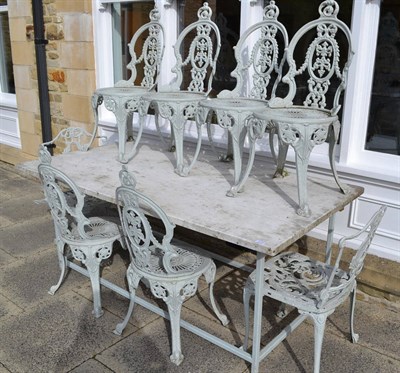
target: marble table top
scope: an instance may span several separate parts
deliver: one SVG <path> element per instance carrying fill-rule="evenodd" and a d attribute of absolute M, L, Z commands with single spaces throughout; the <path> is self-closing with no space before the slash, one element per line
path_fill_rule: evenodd
<path fill-rule="evenodd" d="M 312 212 L 310 217 L 297 216 L 297 190 L 296 175 L 294 169 L 287 177 L 273 179 L 274 166 L 271 161 L 257 159 L 244 191 L 235 197 L 229 197 L 225 195 L 233 178 L 233 163 L 218 162 L 217 156 L 209 150 L 202 151 L 189 176 L 182 177 L 173 172 L 174 153 L 167 152 L 158 139 L 143 139 L 138 146 L 138 153 L 127 165 L 128 170 L 133 173 L 137 180 L 137 189 L 160 205 L 175 224 L 249 249 L 271 255 L 276 255 L 305 234 L 338 211 L 342 209 L 363 193 L 363 188 L 351 185 L 346 195 L 340 193 L 336 184 L 332 177 L 321 179 L 310 177 L 308 183 L 309 202 Z M 75 152 L 54 156 L 51 164 L 68 174 L 85 193 L 110 202 L 115 202 L 115 189 L 120 185 L 118 175 L 122 165 L 117 160 L 118 147 L 114 145 L 107 145 L 84 152 Z M 16 166 L 19 172 L 38 177 L 37 169 L 38 161 L 29 161 Z M 190 148 L 185 150 L 185 154 L 192 154 L 190 146 L 185 144 Z"/>

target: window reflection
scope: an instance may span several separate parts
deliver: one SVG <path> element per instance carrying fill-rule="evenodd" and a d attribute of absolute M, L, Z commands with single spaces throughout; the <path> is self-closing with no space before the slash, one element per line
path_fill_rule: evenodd
<path fill-rule="evenodd" d="M 400 155 L 400 31 L 399 27 L 400 23 L 400 5 L 397 0 L 388 1 L 382 2 L 376 54 L 374 76 L 371 98 L 368 129 L 365 148 L 372 151 Z"/>
<path fill-rule="evenodd" d="M 131 60 L 128 44 L 136 31 L 143 25 L 150 21 L 149 16 L 150 11 L 154 8 L 154 1 L 136 1 L 138 2 L 124 3 L 125 2 L 113 4 L 113 45 L 114 67 L 114 81 L 125 80 L 129 79 L 130 73 L 126 66 Z M 138 40 L 135 46 L 135 51 L 138 56 L 141 54 L 144 40 Z M 140 66 L 137 66 L 137 81 L 141 81 L 143 78 L 143 71 L 140 71 Z"/>
<path fill-rule="evenodd" d="M 9 24 L 8 15 L 6 11 L 4 12 L 0 12 L 0 92 L 5 93 L 10 93 L 15 94 L 15 89 L 12 64 L 11 46 L 9 28 Z M 1 3 L 0 1 L 0 5 L 4 5 Z"/>

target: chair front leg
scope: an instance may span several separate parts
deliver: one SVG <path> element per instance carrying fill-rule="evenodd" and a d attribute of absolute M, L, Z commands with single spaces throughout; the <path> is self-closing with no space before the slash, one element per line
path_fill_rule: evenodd
<path fill-rule="evenodd" d="M 100 260 L 97 255 L 97 250 L 92 251 L 90 247 L 87 251 L 86 249 L 85 258 L 82 262 L 86 266 L 88 271 L 92 289 L 93 297 L 94 308 L 92 312 L 97 319 L 102 316 L 104 312 L 103 312 L 101 304 L 100 285 Z"/>
<path fill-rule="evenodd" d="M 229 321 L 226 315 L 222 313 L 220 309 L 215 301 L 214 294 L 214 284 L 216 271 L 216 267 L 214 262 L 212 262 L 210 267 L 204 274 L 206 281 L 209 286 L 209 294 L 212 307 L 214 311 L 214 312 L 223 325 L 226 326 L 229 322 Z"/>
<path fill-rule="evenodd" d="M 356 296 L 357 282 L 355 282 L 354 285 L 353 289 L 351 293 L 350 304 L 350 326 L 352 342 L 355 343 L 357 343 L 359 339 L 359 334 L 355 333 L 354 330 L 354 314 L 355 310 Z"/>
<path fill-rule="evenodd" d="M 168 283 L 162 283 L 150 280 L 150 287 L 153 295 L 156 297 L 164 300 L 168 307 L 171 328 L 172 342 L 172 353 L 170 357 L 171 362 L 178 366 L 183 361 L 184 357 L 181 351 L 180 324 L 180 317 L 183 301 L 188 297 L 192 296 L 196 293 L 198 278 L 187 281 L 180 281 Z"/>
<path fill-rule="evenodd" d="M 59 279 L 56 285 L 53 285 L 48 292 L 50 295 L 54 295 L 61 285 L 65 277 L 66 270 L 67 264 L 67 257 L 66 257 L 64 252 L 65 248 L 65 243 L 60 238 L 56 238 L 58 261 L 61 272 Z"/>
<path fill-rule="evenodd" d="M 314 325 L 314 373 L 320 373 L 320 365 L 322 346 L 326 321 L 327 317 L 334 311 L 327 313 L 316 314 L 310 313 L 308 315 L 312 318 Z"/>
<path fill-rule="evenodd" d="M 115 329 L 113 332 L 117 335 L 121 335 L 126 326 L 130 319 L 132 314 L 135 302 L 135 298 L 136 290 L 140 281 L 142 277 L 138 274 L 136 273 L 132 267 L 133 266 L 129 266 L 126 275 L 129 288 L 130 296 L 130 301 L 127 313 L 122 323 L 117 324 Z"/>

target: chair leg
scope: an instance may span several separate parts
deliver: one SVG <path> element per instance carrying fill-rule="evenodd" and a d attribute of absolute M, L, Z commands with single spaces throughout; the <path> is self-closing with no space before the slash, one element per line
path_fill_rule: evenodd
<path fill-rule="evenodd" d="M 208 271 L 204 273 L 205 279 L 209 286 L 209 294 L 212 307 L 214 311 L 214 312 L 223 325 L 226 326 L 229 322 L 227 316 L 222 313 L 215 301 L 214 294 L 213 289 L 214 291 L 214 284 L 216 271 L 216 267 L 214 262 L 212 262 L 211 266 Z"/>
<path fill-rule="evenodd" d="M 183 294 L 185 293 L 184 288 L 187 284 L 178 283 L 168 286 L 168 296 L 164 300 L 168 306 L 168 310 L 170 319 L 171 332 L 172 338 L 172 353 L 170 357 L 171 362 L 178 366 L 183 362 L 184 356 L 181 350 L 180 323 L 180 318 L 182 305 L 185 297 Z"/>
<path fill-rule="evenodd" d="M 90 279 L 92 288 L 93 296 L 94 307 L 93 312 L 94 316 L 97 318 L 101 317 L 104 313 L 101 306 L 100 283 L 100 261 L 96 254 L 96 250 L 91 253 L 86 253 L 86 258 L 82 261 L 88 269 Z"/>
<path fill-rule="evenodd" d="M 130 297 L 130 301 L 128 310 L 123 322 L 117 324 L 115 330 L 112 332 L 117 335 L 121 335 L 131 317 L 133 310 L 135 302 L 135 293 L 141 278 L 137 273 L 133 271 L 133 270 L 130 265 L 127 271 L 127 279 L 129 287 Z"/>
<path fill-rule="evenodd" d="M 312 318 L 314 325 L 314 373 L 320 373 L 320 365 L 322 346 L 326 321 L 328 314 L 309 314 Z"/>
<path fill-rule="evenodd" d="M 351 307 L 350 312 L 350 326 L 352 342 L 355 343 L 357 343 L 359 339 L 359 335 L 358 334 L 354 332 L 354 316 L 356 297 L 356 293 L 357 283 L 355 283 L 354 287 L 351 293 L 351 297 L 350 302 L 351 302 L 350 307 Z"/>
<path fill-rule="evenodd" d="M 59 265 L 61 272 L 59 279 L 56 285 L 52 286 L 48 292 L 50 295 L 54 295 L 61 285 L 65 277 L 67 264 L 67 259 L 65 255 L 64 256 L 65 244 L 61 239 L 56 239 L 57 250 L 58 258 Z"/>
<path fill-rule="evenodd" d="M 250 277 L 249 277 L 246 282 L 243 292 L 244 315 L 245 321 L 245 336 L 242 349 L 246 351 L 248 347 L 248 342 L 250 330 L 250 317 L 249 313 L 250 309 L 250 299 L 254 294 L 254 284 Z"/>
<path fill-rule="evenodd" d="M 280 318 L 284 318 L 288 313 L 287 306 L 286 304 L 282 302 L 279 307 L 278 311 L 276 312 L 276 316 Z"/>

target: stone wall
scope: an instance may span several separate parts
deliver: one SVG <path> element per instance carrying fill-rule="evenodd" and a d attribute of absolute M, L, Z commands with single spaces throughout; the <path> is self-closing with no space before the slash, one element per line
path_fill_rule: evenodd
<path fill-rule="evenodd" d="M 91 0 L 72 1 L 68 0 L 43 0 L 43 8 L 45 27 L 45 37 L 48 41 L 46 48 L 51 117 L 53 138 L 62 129 L 69 126 L 77 126 L 92 130 L 94 121 L 90 102 L 91 95 L 95 89 L 95 72 Z M 9 12 L 11 44 L 13 57 L 19 124 L 21 136 L 22 152 L 31 155 L 36 155 L 38 146 L 42 141 L 37 77 L 31 0 L 15 0 L 8 3 Z"/>

